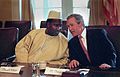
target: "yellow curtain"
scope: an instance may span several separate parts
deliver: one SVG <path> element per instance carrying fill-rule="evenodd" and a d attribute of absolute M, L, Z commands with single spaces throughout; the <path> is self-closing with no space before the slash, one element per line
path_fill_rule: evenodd
<path fill-rule="evenodd" d="M 104 25 L 105 23 L 105 17 L 103 16 L 102 9 L 102 0 L 90 0 L 90 17 L 89 24 L 90 26 L 95 25 Z"/>
<path fill-rule="evenodd" d="M 32 29 L 35 29 L 34 20 L 33 8 L 31 2 L 31 0 L 22 0 L 22 20 L 26 20 L 30 21 L 28 20 L 32 21 Z"/>
<path fill-rule="evenodd" d="M 116 25 L 120 26 L 120 0 L 116 0 L 117 7 L 118 15 L 118 24 Z"/>

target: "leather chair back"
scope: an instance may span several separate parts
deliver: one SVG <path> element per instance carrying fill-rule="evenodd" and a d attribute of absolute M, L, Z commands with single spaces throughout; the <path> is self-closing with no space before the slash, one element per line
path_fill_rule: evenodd
<path fill-rule="evenodd" d="M 41 21 L 40 26 L 40 28 L 46 28 L 46 21 Z"/>
<path fill-rule="evenodd" d="M 0 21 L 0 28 L 2 28 L 2 21 Z"/>
<path fill-rule="evenodd" d="M 21 40 L 31 29 L 31 21 L 6 21 L 5 24 L 4 28 L 5 27 L 15 27 L 19 29 L 19 40 Z"/>
<path fill-rule="evenodd" d="M 0 62 L 4 59 L 8 58 L 15 55 L 15 47 L 18 41 L 18 30 L 19 32 L 18 28 L 12 27 L 10 28 L 0 28 Z"/>

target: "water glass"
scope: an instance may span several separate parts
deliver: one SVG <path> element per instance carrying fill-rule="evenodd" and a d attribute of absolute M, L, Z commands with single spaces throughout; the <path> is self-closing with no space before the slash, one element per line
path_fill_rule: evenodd
<path fill-rule="evenodd" d="M 40 67 L 39 63 L 32 63 L 32 77 L 40 77 L 40 74 L 39 65 Z"/>

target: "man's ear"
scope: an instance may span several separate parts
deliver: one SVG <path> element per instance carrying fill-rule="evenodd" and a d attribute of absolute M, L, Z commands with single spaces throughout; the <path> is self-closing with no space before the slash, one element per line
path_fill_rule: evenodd
<path fill-rule="evenodd" d="M 80 22 L 80 25 L 83 25 L 83 22 Z"/>
<path fill-rule="evenodd" d="M 83 29 L 84 27 L 84 26 L 83 22 L 81 22 L 77 25 L 79 25 L 79 28 Z"/>
<path fill-rule="evenodd" d="M 82 21 L 81 23 L 80 21 L 79 26 L 83 26 L 84 28 L 84 25 Z"/>

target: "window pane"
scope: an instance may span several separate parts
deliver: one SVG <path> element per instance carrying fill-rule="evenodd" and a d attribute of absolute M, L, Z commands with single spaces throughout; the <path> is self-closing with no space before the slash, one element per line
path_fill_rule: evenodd
<path fill-rule="evenodd" d="M 40 28 L 40 21 L 43 20 L 44 20 L 44 15 L 43 17 L 44 13 L 43 9 L 36 9 L 35 13 L 34 11 L 35 15 L 34 13 L 35 17 L 35 24 L 37 29 Z"/>
<path fill-rule="evenodd" d="M 44 4 L 44 0 L 34 0 L 36 1 L 32 0 L 32 4 L 34 4 L 34 8 L 43 8 Z"/>
<path fill-rule="evenodd" d="M 61 2 L 62 4 L 62 0 L 48 0 L 48 7 L 61 7 L 62 6 Z"/>
<path fill-rule="evenodd" d="M 88 1 L 90 0 L 73 0 L 73 7 L 87 7 L 88 5 Z"/>
<path fill-rule="evenodd" d="M 33 5 L 34 10 L 35 22 L 36 27 L 39 28 L 40 24 L 41 19 L 42 20 L 46 20 L 48 16 L 49 11 L 51 10 L 55 10 L 60 12 L 61 14 L 61 19 L 62 17 L 62 13 L 64 13 L 63 14 L 67 12 L 63 12 L 62 11 L 62 0 L 31 0 Z M 88 3 L 89 0 L 73 0 L 73 6 L 71 5 L 73 8 L 70 9 L 73 9 L 73 13 L 77 13 L 82 15 L 84 19 L 85 23 L 85 25 L 88 25 L 89 17 L 89 9 L 87 9 Z M 68 1 L 70 0 L 66 0 Z"/>
<path fill-rule="evenodd" d="M 62 15 L 62 9 L 61 11 L 62 3 L 61 5 L 62 1 L 63 0 L 32 0 L 32 3 L 34 10 L 35 22 L 36 28 L 40 28 L 40 21 L 44 20 L 45 21 L 47 19 L 49 11 L 51 10 L 55 10 L 61 12 L 61 15 Z M 61 16 L 61 17 L 62 17 L 62 16 Z"/>

